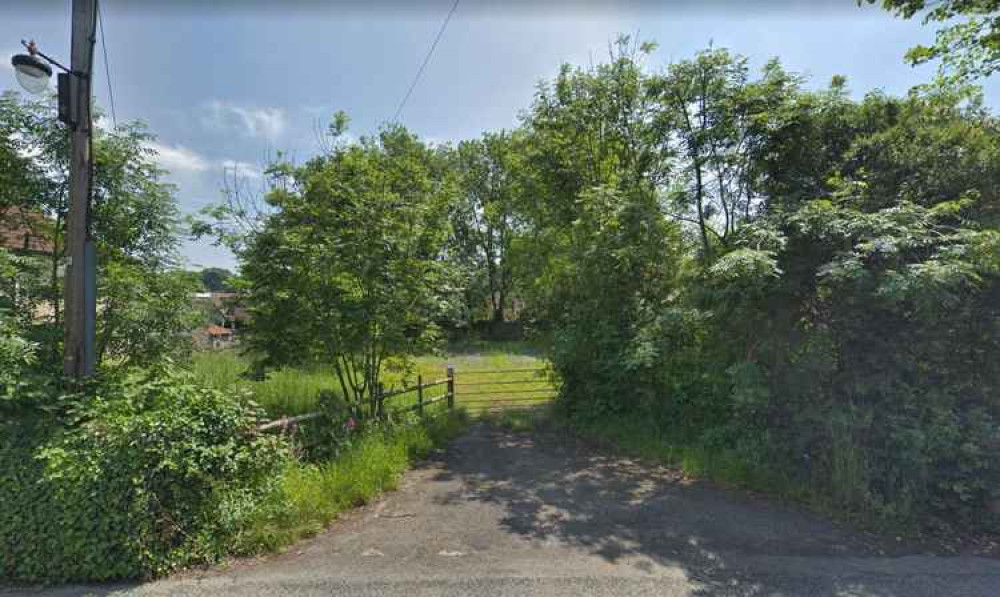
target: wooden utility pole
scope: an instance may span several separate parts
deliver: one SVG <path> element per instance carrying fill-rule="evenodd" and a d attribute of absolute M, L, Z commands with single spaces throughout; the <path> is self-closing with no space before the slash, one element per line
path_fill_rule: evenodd
<path fill-rule="evenodd" d="M 69 210 L 67 224 L 67 250 L 68 256 L 65 286 L 65 324 L 64 371 L 67 376 L 79 379 L 92 375 L 95 366 L 96 296 L 96 256 L 90 236 L 89 223 L 92 166 L 91 143 L 92 128 L 91 93 L 93 54 L 96 37 L 96 0 L 72 0 L 72 14 L 70 96 L 72 119 L 69 200 Z"/>

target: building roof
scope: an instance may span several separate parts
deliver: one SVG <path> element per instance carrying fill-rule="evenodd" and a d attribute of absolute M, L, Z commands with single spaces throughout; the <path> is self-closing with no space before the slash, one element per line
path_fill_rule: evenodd
<path fill-rule="evenodd" d="M 16 207 L 0 209 L 0 247 L 13 251 L 21 251 L 46 254 L 52 254 L 53 246 L 51 239 L 51 221 L 41 212 L 29 211 Z"/>
<path fill-rule="evenodd" d="M 217 337 L 230 336 L 234 334 L 234 330 L 217 325 L 212 324 L 207 326 L 206 326 L 205 330 L 208 335 L 213 337 Z"/>

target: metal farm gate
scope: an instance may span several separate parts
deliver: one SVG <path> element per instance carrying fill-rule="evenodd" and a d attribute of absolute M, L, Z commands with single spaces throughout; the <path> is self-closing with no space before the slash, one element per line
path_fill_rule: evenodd
<path fill-rule="evenodd" d="M 533 367 L 488 369 L 449 369 L 449 377 L 453 376 L 455 400 L 456 404 L 465 408 L 472 414 L 500 410 L 533 408 L 550 402 L 556 395 L 557 391 L 548 369 L 541 366 Z"/>

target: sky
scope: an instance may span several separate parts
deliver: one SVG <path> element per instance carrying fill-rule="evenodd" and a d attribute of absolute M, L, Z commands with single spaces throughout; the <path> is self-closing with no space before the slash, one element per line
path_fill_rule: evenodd
<path fill-rule="evenodd" d="M 373 133 L 395 113 L 454 0 L 288 0 L 284 2 L 205 0 L 101 0 L 101 7 L 117 120 L 143 120 L 157 137 L 155 148 L 186 214 L 220 201 L 224 174 L 235 169 L 252 187 L 268 157 L 282 150 L 301 162 L 317 151 L 316 126 L 324 126 L 337 109 L 351 116 L 350 132 L 356 136 Z M 811 87 L 824 87 L 833 75 L 845 75 L 856 97 L 877 88 L 896 95 L 935 76 L 934 65 L 911 68 L 902 61 L 906 48 L 933 40 L 933 30 L 917 21 L 900 20 L 872 5 L 858 6 L 855 0 L 660 0 L 607 1 L 587 0 L 461 0 L 430 61 L 398 120 L 429 142 L 455 142 L 492 130 L 517 126 L 519 113 L 530 105 L 537 82 L 555 77 L 561 64 L 587 65 L 607 57 L 608 43 L 622 32 L 659 43 L 647 65 L 657 71 L 712 44 L 747 56 L 755 69 L 776 56 L 788 70 L 807 75 Z M 70 0 L 6 0 L 0 8 L 0 56 L 19 53 L 19 39 L 35 39 L 44 53 L 69 61 Z M 237 267 L 233 255 L 209 243 L 186 240 L 181 248 L 188 267 Z M 97 103 L 106 111 L 111 103 L 100 41 L 95 53 Z M 7 58 L 0 62 L 0 91 L 18 88 Z M 987 104 L 1000 104 L 1000 84 L 986 87 Z"/>

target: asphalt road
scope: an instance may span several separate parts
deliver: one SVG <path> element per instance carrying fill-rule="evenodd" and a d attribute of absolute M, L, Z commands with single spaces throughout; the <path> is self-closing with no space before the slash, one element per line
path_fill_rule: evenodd
<path fill-rule="evenodd" d="M 935 556 L 880 538 L 847 530 L 796 507 L 686 481 L 671 470 L 602 455 L 577 442 L 553 435 L 528 436 L 479 425 L 444 452 L 405 476 L 399 490 L 339 521 L 328 531 L 277 556 L 234 563 L 222 570 L 187 572 L 157 582 L 133 586 L 70 587 L 22 592 L 34 595 L 173 595 L 214 596 L 243 595 L 514 596 L 656 595 L 660 597 L 726 595 L 921 597 L 926 596 L 1000 596 L 1000 560 L 967 556 Z"/>

